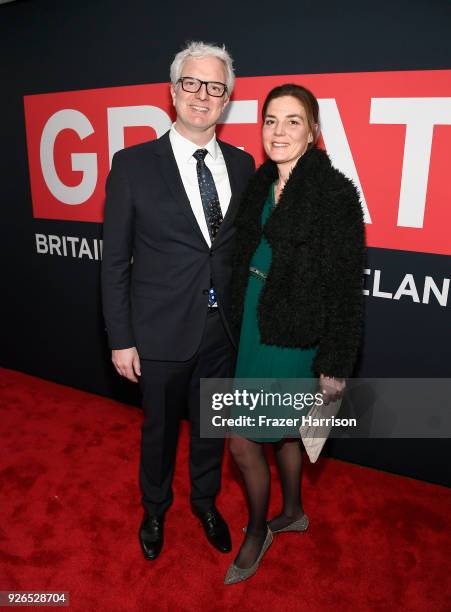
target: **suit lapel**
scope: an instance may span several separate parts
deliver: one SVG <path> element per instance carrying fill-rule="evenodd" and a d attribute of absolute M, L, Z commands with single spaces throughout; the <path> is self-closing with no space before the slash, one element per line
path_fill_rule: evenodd
<path fill-rule="evenodd" d="M 207 248 L 209 248 L 206 242 L 195 217 L 189 200 L 184 188 L 182 181 L 169 139 L 169 131 L 158 140 L 159 145 L 156 151 L 160 172 L 164 179 L 175 200 L 180 205 L 181 209 L 191 224 L 194 230 Z"/>
<path fill-rule="evenodd" d="M 169 138 L 169 131 L 158 140 L 158 146 L 156 150 L 160 172 L 174 198 L 189 221 L 195 232 L 202 241 L 205 246 L 209 248 L 195 217 L 189 200 L 184 188 Z M 240 199 L 238 195 L 239 193 L 237 175 L 236 160 L 228 147 L 223 146 L 222 142 L 218 140 L 225 162 L 230 183 L 231 191 L 231 199 L 224 219 L 221 224 L 214 242 L 216 246 L 221 240 L 221 236 L 225 234 L 227 228 L 233 224 L 238 208 Z"/>
<path fill-rule="evenodd" d="M 235 218 L 239 203 L 238 190 L 238 186 L 236 170 L 236 162 L 234 157 L 229 148 L 224 146 L 222 142 L 218 140 L 218 143 L 221 149 L 225 162 L 230 183 L 231 193 L 231 199 L 225 216 L 220 226 L 217 234 L 215 240 L 216 245 L 221 241 L 221 236 L 225 233 L 227 228 L 232 225 Z"/>

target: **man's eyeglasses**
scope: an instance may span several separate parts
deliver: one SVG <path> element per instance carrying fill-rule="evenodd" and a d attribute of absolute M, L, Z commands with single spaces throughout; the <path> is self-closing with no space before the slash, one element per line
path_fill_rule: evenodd
<path fill-rule="evenodd" d="M 227 91 L 227 86 L 221 82 L 209 81 L 203 81 L 196 78 L 190 77 L 182 77 L 178 79 L 177 83 L 181 83 L 182 89 L 187 92 L 192 93 L 197 93 L 201 88 L 204 84 L 206 87 L 207 94 L 216 97 L 222 97 Z"/>

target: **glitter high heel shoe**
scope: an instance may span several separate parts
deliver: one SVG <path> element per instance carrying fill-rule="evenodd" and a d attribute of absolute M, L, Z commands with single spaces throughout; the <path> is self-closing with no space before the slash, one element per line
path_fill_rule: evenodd
<path fill-rule="evenodd" d="M 230 566 L 225 576 L 224 583 L 226 585 L 237 583 L 246 580 L 256 573 L 263 556 L 271 544 L 273 539 L 272 533 L 268 526 L 267 533 L 260 553 L 254 564 L 249 568 L 238 568 L 233 562 Z"/>
<path fill-rule="evenodd" d="M 291 523 L 282 529 L 272 530 L 271 529 L 272 533 L 288 532 L 293 531 L 298 532 L 302 532 L 306 531 L 309 525 L 309 517 L 305 514 L 295 521 Z"/>

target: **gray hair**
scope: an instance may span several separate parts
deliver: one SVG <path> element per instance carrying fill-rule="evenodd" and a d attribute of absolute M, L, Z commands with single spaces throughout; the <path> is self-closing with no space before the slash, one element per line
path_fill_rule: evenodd
<path fill-rule="evenodd" d="M 232 58 L 226 49 L 224 45 L 221 47 L 216 45 L 205 43 L 201 41 L 194 41 L 187 44 L 184 49 L 176 54 L 170 68 L 170 76 L 171 82 L 174 87 L 181 76 L 184 63 L 188 58 L 202 58 L 212 56 L 217 58 L 223 62 L 225 67 L 227 91 L 229 98 L 233 90 L 235 77 Z"/>

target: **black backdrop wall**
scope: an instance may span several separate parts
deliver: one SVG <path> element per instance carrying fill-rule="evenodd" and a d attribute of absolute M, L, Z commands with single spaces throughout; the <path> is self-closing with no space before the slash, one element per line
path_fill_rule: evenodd
<path fill-rule="evenodd" d="M 0 6 L 0 52 L 2 60 L 1 132 L 2 278 L 2 320 L 1 365 L 132 403 L 138 403 L 137 390 L 112 374 L 100 310 L 98 262 L 85 265 L 84 260 L 36 255 L 35 233 L 100 238 L 101 224 L 34 219 L 32 215 L 23 105 L 23 95 L 168 81 L 168 64 L 184 42 L 191 39 L 225 42 L 235 59 L 237 76 L 435 69 L 451 67 L 449 36 L 451 28 L 450 4 L 445 0 L 382 0 L 377 3 L 293 0 L 278 3 L 253 0 L 247 2 L 205 3 L 102 0 L 54 3 L 48 0 L 20 1 Z M 450 376 L 451 350 L 450 307 L 432 303 L 425 308 L 409 301 L 395 303 L 368 296 L 364 351 L 359 373 L 363 376 L 444 377 Z M 448 440 L 408 440 L 330 441 L 328 450 L 333 456 L 440 483 L 450 483 Z M 369 248 L 368 268 L 385 270 L 387 282 L 403 276 L 406 271 L 449 278 L 450 256 Z"/>

